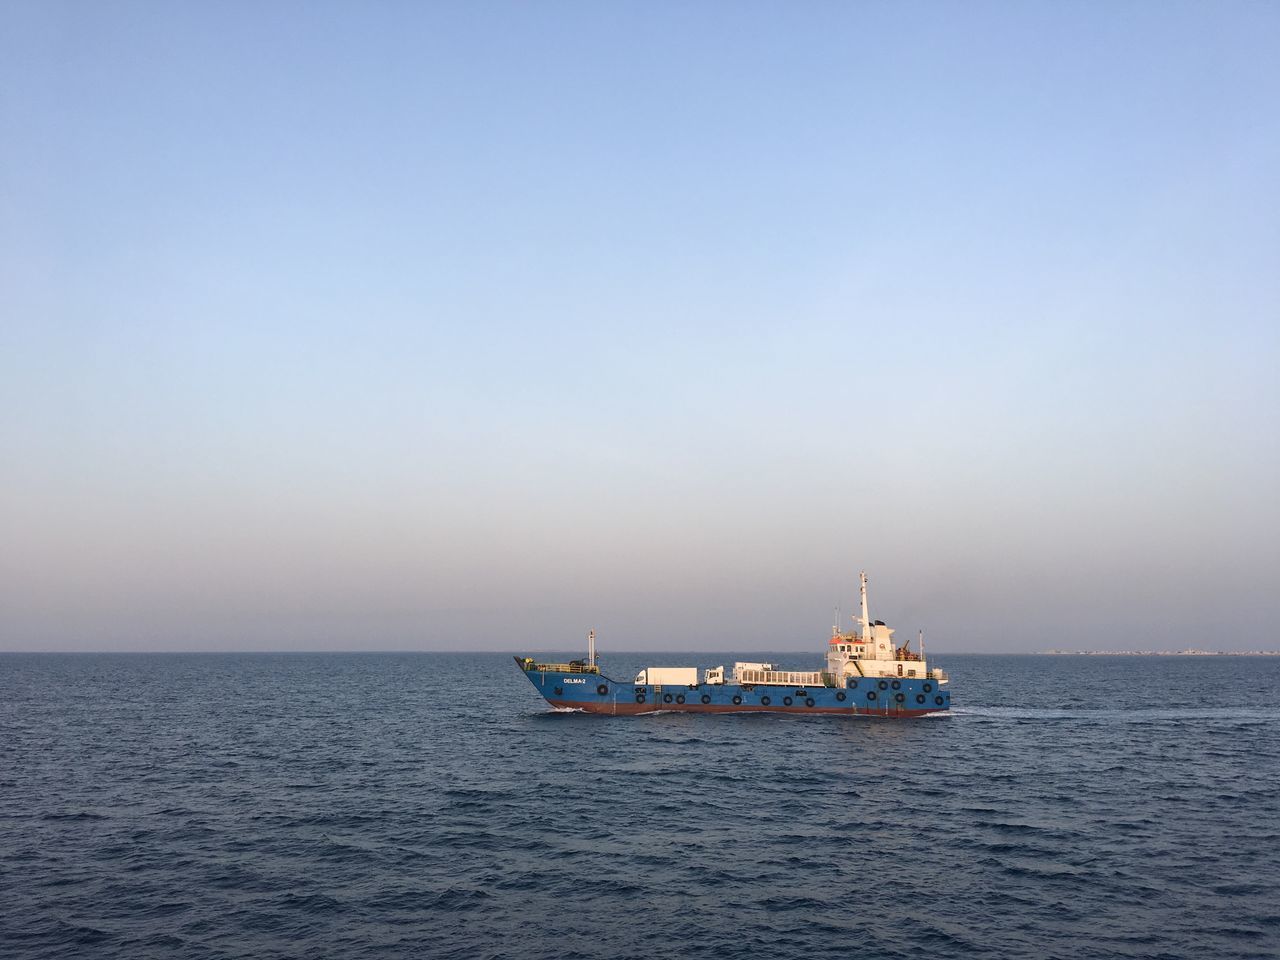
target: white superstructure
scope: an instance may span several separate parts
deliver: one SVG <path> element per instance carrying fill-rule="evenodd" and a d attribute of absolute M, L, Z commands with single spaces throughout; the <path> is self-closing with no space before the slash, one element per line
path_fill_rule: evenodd
<path fill-rule="evenodd" d="M 853 618 L 859 629 L 855 633 L 841 634 L 837 626 L 833 626 L 827 657 L 827 672 L 841 687 L 849 677 L 930 677 L 940 684 L 947 683 L 947 677 L 941 669 L 928 670 L 923 650 L 911 651 L 908 642 L 899 647 L 892 638 L 895 631 L 879 620 L 871 621 L 868 610 L 867 587 L 868 580 L 865 572 L 860 572 L 861 615 Z"/>

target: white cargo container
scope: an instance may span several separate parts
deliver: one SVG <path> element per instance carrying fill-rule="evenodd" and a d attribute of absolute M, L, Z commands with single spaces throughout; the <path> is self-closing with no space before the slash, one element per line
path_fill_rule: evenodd
<path fill-rule="evenodd" d="M 647 667 L 638 673 L 635 680 L 636 684 L 651 684 L 655 685 L 688 686 L 697 685 L 697 667 Z"/>

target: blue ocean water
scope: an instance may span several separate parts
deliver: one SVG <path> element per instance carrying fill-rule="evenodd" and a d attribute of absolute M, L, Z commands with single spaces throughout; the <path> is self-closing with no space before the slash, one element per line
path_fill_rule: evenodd
<path fill-rule="evenodd" d="M 1274 958 L 1280 953 L 1280 659 L 935 656 L 953 677 L 953 715 L 909 721 L 765 715 L 602 717 L 550 711 L 507 656 L 480 654 L 256 655 L 9 655 L 0 656 L 0 957 L 145 957 L 729 957 Z M 608 656 L 605 673 L 626 679 L 645 661 L 720 664 L 724 655 Z M 775 661 L 807 669 L 813 658 L 777 654 Z"/>

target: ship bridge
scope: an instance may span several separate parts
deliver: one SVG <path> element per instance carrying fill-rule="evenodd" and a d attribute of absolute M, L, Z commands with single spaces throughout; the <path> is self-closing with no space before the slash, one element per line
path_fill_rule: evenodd
<path fill-rule="evenodd" d="M 945 673 L 939 669 L 930 672 L 924 659 L 922 634 L 919 645 L 922 649 L 910 651 L 910 640 L 899 647 L 893 639 L 895 631 L 880 620 L 871 620 L 868 612 L 867 579 L 865 572 L 860 572 L 861 616 L 853 618 L 859 629 L 854 633 L 843 634 L 834 626 L 827 654 L 827 670 L 823 672 L 833 678 L 835 685 L 843 686 L 849 678 L 866 677 L 931 677 L 941 683 L 948 682 Z"/>

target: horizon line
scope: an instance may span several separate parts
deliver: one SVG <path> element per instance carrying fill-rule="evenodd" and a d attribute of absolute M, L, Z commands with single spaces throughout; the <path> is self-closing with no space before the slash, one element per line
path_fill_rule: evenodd
<path fill-rule="evenodd" d="M 246 649 L 214 649 L 175 650 L 171 649 L 96 649 L 0 650 L 0 655 L 117 655 L 138 656 L 142 655 L 205 656 L 234 655 L 346 655 L 465 654 L 519 655 L 520 650 L 439 648 L 413 649 Z M 1280 650 L 1189 650 L 1171 650 L 1039 650 L 1021 651 L 965 650 L 945 651 L 940 656 L 1230 656 L 1280 656 Z M 812 651 L 777 649 L 721 650 L 711 648 L 699 650 L 681 651 L 636 648 L 614 651 L 620 655 L 677 653 L 684 655 L 743 653 L 748 654 L 808 654 Z M 565 653 L 567 648 L 523 649 L 526 654 Z"/>

